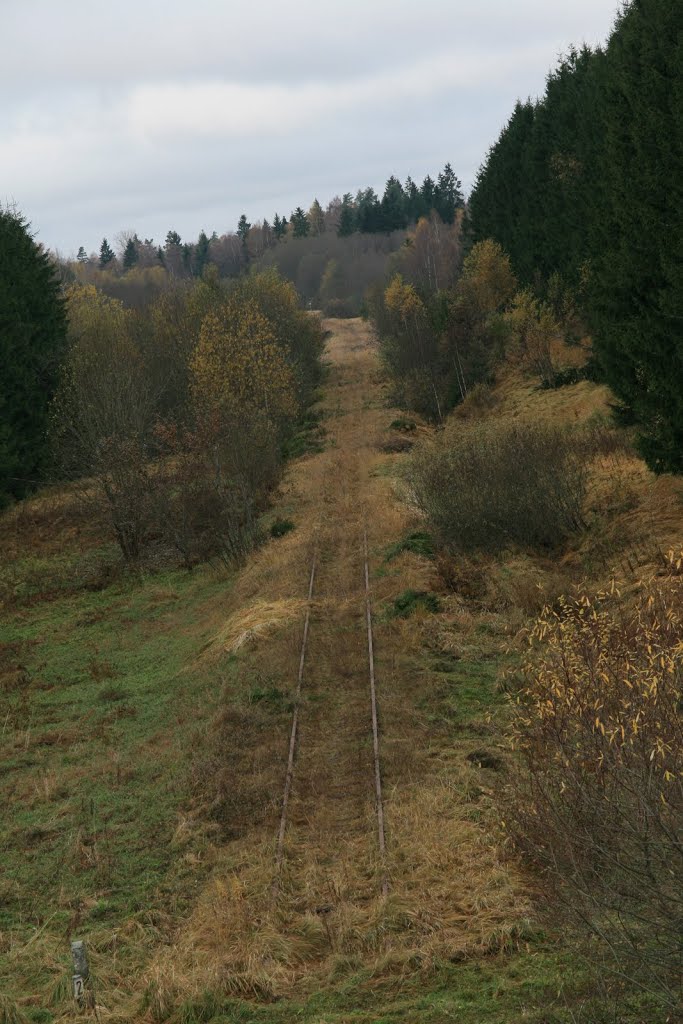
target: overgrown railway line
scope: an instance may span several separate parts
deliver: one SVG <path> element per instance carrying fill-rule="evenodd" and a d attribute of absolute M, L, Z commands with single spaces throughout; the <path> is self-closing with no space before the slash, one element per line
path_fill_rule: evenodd
<path fill-rule="evenodd" d="M 364 524 L 361 547 L 362 571 L 359 575 L 362 584 L 349 600 L 364 608 L 364 618 L 367 641 L 365 737 L 370 738 L 372 749 L 371 770 L 377 850 L 379 865 L 378 890 L 385 897 L 389 890 L 386 856 L 386 841 L 380 746 L 380 730 L 375 667 L 375 650 L 373 628 L 367 528 Z M 310 638 L 312 631 L 311 617 L 314 605 L 314 591 L 321 560 L 317 542 L 311 559 L 306 610 L 304 618 L 293 710 L 275 854 L 275 870 L 272 890 L 274 901 L 279 897 L 283 868 L 287 859 L 286 838 L 291 815 L 292 798 L 297 786 L 297 774 L 301 783 L 301 772 L 297 772 L 299 758 L 301 713 L 304 706 L 305 677 L 314 675 L 315 669 L 310 667 Z M 340 773 L 340 785 L 334 788 L 331 794 L 341 800 L 345 799 L 343 773 Z M 351 822 L 338 814 L 336 824 L 340 830 L 347 831 Z M 329 793 L 313 797 L 317 801 L 329 799 Z M 303 814 L 300 822 L 306 832 L 307 815 Z M 320 727 L 332 729 L 333 725 L 322 722 Z M 364 770 L 359 756 L 361 774 L 370 774 Z M 335 737 L 338 741 L 343 732 L 337 732 Z"/>

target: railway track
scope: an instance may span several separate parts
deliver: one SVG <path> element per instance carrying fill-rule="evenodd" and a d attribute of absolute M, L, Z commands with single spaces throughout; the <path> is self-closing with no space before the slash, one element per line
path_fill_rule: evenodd
<path fill-rule="evenodd" d="M 371 767 L 362 765 L 363 759 L 359 752 L 359 765 L 354 775 L 372 776 L 377 853 L 379 861 L 379 890 L 382 896 L 388 895 L 389 885 L 386 860 L 386 839 L 380 751 L 380 731 L 376 679 L 371 591 L 370 582 L 367 527 L 363 526 L 362 551 L 362 573 L 358 575 L 362 583 L 352 598 L 364 612 L 367 656 L 365 692 L 364 735 L 371 738 L 372 754 Z M 311 619 L 317 575 L 320 564 L 320 554 L 316 546 L 312 557 L 309 576 L 308 597 L 299 656 L 299 664 L 287 759 L 275 853 L 275 869 L 272 890 L 274 900 L 278 899 L 286 856 L 286 838 L 292 815 L 292 801 L 297 789 L 297 765 L 301 755 L 302 741 L 301 737 L 302 713 L 307 677 L 312 674 L 308 667 L 310 659 L 311 635 L 317 631 L 312 626 Z M 337 784 L 327 796 L 315 794 L 315 785 L 308 780 L 313 802 L 328 799 L 344 800 L 347 795 L 343 774 L 336 764 L 338 753 L 334 746 L 343 743 L 342 731 L 333 723 L 326 723 L 330 733 L 330 757 L 333 764 L 329 774 L 339 773 Z M 311 825 L 311 811 L 299 809 L 298 825 L 305 830 Z M 338 813 L 338 825 L 346 834 L 353 830 L 355 819 L 343 820 Z M 353 763 L 353 751 L 347 751 Z M 348 718 L 354 719 L 350 708 Z M 305 788 L 300 779 L 299 789 Z M 348 674 L 358 675 L 357 671 Z"/>

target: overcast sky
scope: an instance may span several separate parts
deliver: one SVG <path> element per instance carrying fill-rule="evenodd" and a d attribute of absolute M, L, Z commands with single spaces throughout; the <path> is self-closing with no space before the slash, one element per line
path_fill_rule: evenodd
<path fill-rule="evenodd" d="M 541 93 L 547 71 L 571 44 L 602 42 L 609 35 L 617 0 L 259 0 L 0 0 L 0 201 L 14 201 L 31 222 L 37 238 L 68 256 L 82 243 L 89 252 L 127 228 L 162 243 L 169 228 L 194 241 L 200 230 L 233 231 L 242 211 L 253 221 L 334 196 L 372 184 L 379 192 L 390 173 L 419 180 L 450 162 L 467 187 L 518 98 Z"/>

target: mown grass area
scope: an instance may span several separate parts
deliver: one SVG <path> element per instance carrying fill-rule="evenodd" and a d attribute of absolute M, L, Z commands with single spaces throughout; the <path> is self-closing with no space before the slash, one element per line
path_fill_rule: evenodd
<path fill-rule="evenodd" d="M 23 1002 L 30 1014 L 51 1006 L 56 1014 L 69 1005 L 70 938 L 91 939 L 94 962 L 115 989 L 124 975 L 141 969 L 152 945 L 192 899 L 202 875 L 202 835 L 178 837 L 179 813 L 188 806 L 188 763 L 195 731 L 213 711 L 220 685 L 198 656 L 217 624 L 211 608 L 230 592 L 230 576 L 213 570 L 163 571 L 148 576 L 119 576 L 93 590 L 88 566 L 112 563 L 111 550 L 91 548 L 81 560 L 77 546 L 59 552 L 12 560 L 10 580 L 4 572 L 4 608 L 0 616 L 0 793 L 4 834 L 0 878 L 0 992 Z"/>

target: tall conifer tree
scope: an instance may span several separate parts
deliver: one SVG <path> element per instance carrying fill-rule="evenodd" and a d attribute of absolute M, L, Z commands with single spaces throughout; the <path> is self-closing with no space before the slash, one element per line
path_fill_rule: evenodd
<path fill-rule="evenodd" d="M 47 456 L 46 438 L 49 404 L 56 385 L 58 370 L 65 346 L 66 316 L 58 282 L 51 259 L 32 238 L 25 220 L 16 211 L 0 209 L 0 384 L 0 505 L 10 497 L 21 497 L 29 491 L 45 467 Z"/>

